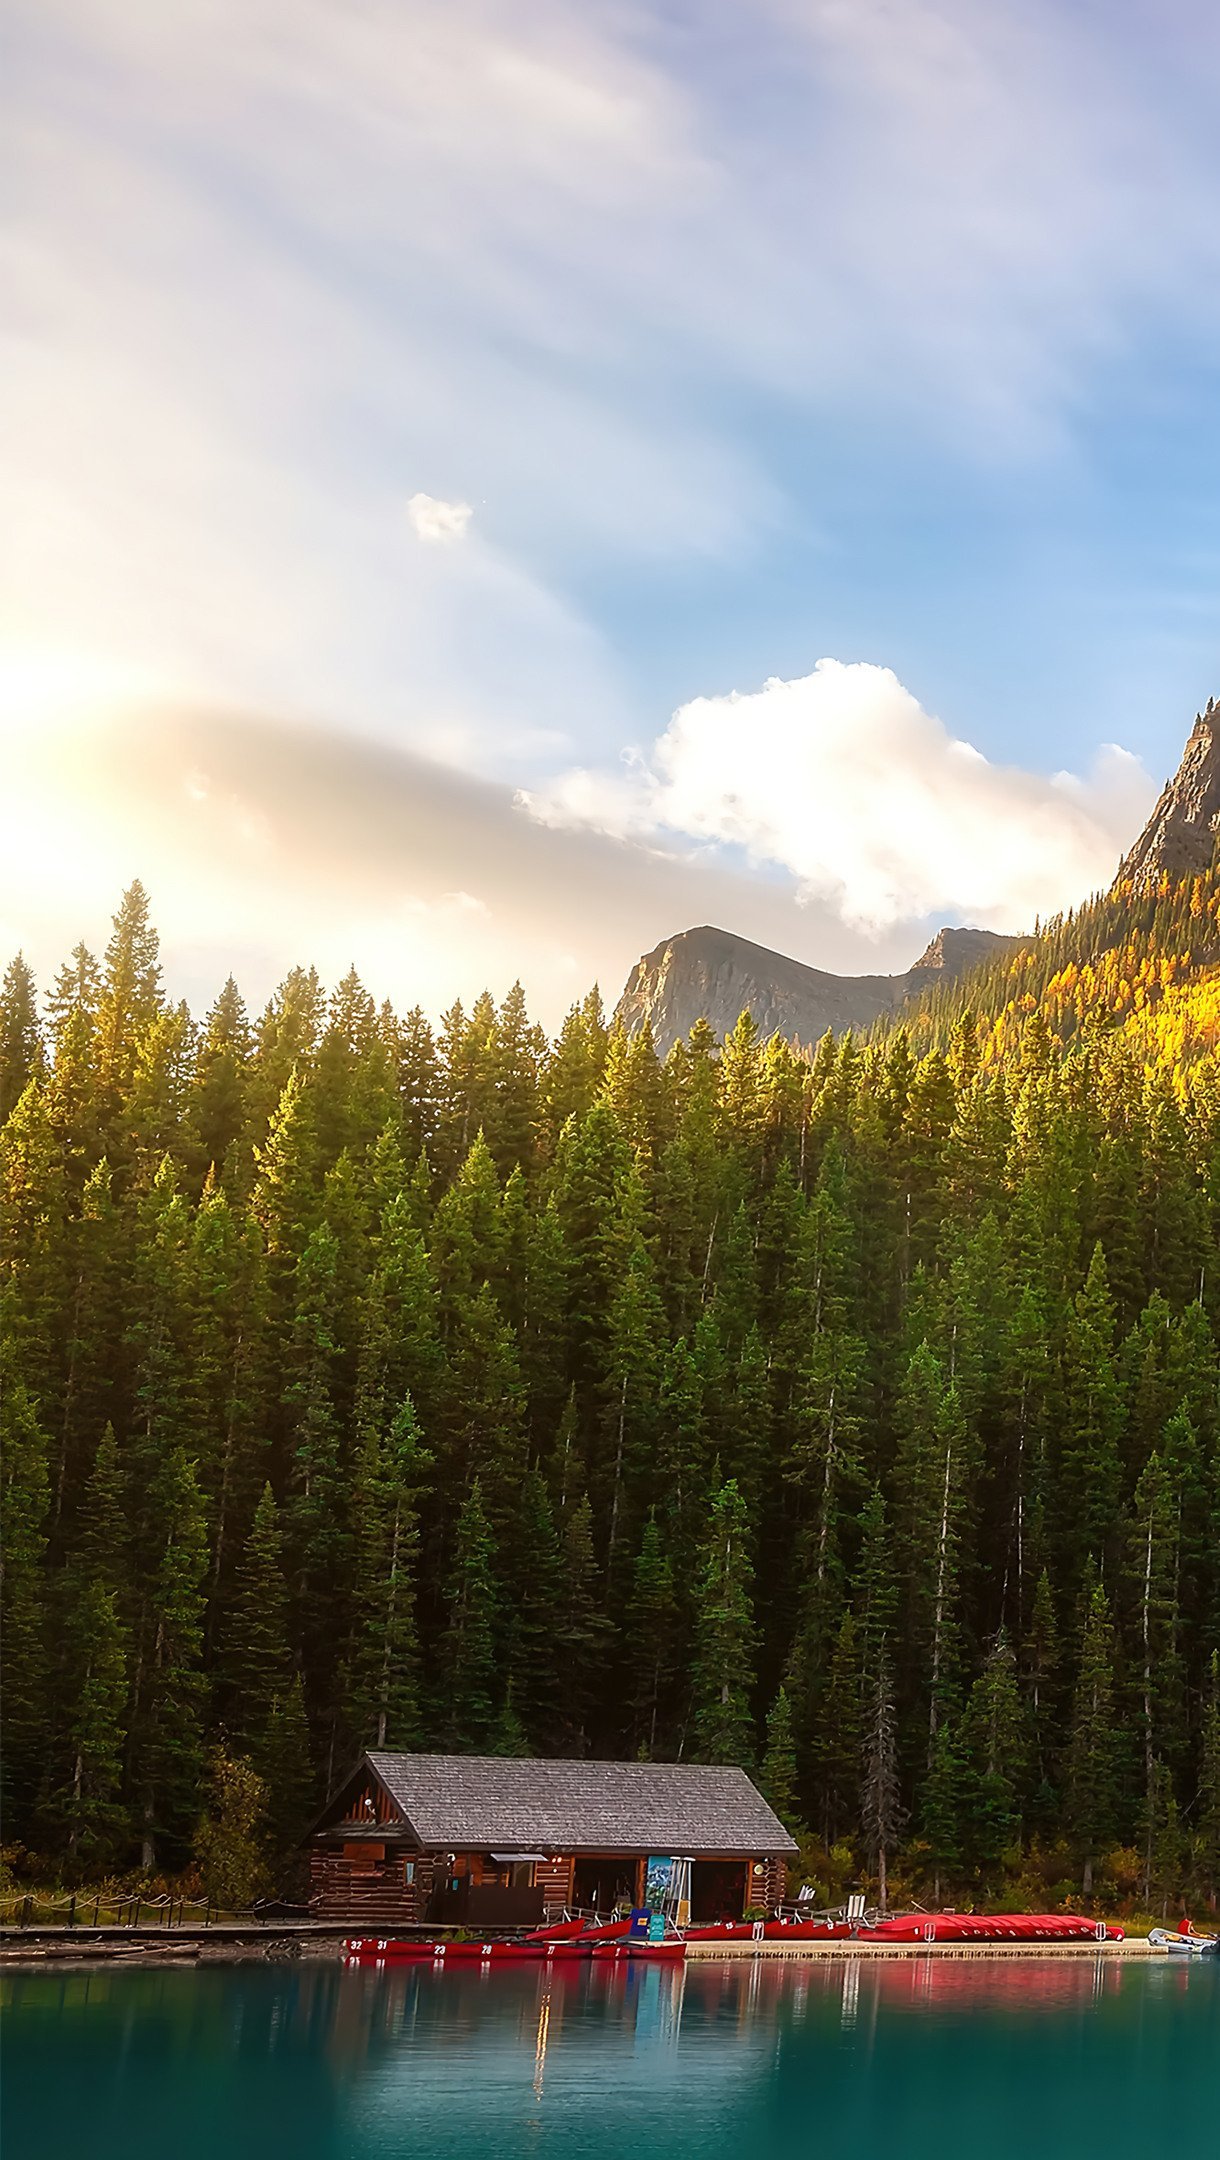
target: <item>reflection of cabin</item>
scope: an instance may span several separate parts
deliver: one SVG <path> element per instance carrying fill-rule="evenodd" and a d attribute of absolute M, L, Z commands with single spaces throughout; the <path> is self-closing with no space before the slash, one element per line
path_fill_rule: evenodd
<path fill-rule="evenodd" d="M 648 1860 L 688 1860 L 690 1919 L 738 1918 L 750 1907 L 772 1908 L 784 1895 L 785 1857 L 797 1848 L 744 1772 L 730 1767 L 406 1754 L 370 1751 L 332 1797 L 310 1835 L 311 1901 L 318 1916 L 368 1924 L 432 1922 L 481 1926 L 530 1924 L 568 1910 L 609 1912 L 614 1905 L 642 1905 Z"/>

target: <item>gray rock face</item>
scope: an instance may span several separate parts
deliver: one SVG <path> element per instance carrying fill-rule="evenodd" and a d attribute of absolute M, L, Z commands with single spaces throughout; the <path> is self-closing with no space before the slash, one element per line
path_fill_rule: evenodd
<path fill-rule="evenodd" d="M 1197 716 L 1176 774 L 1166 785 L 1141 836 L 1120 865 L 1115 883 L 1129 880 L 1138 892 L 1156 885 L 1164 872 L 1173 878 L 1201 873 L 1211 867 L 1220 825 L 1220 706 L 1210 698 L 1206 710 Z"/>
<path fill-rule="evenodd" d="M 901 975 L 840 976 L 813 968 L 715 927 L 701 926 L 665 940 L 637 962 L 620 999 L 615 1015 L 631 1034 L 648 1022 L 661 1055 L 704 1017 L 721 1039 L 736 1023 L 743 1010 L 750 1013 L 765 1038 L 776 1032 L 800 1047 L 811 1048 L 829 1028 L 836 1033 L 863 1027 L 936 981 L 956 977 L 997 951 L 1023 940 L 977 929 L 946 929 L 937 934 L 914 967 Z"/>

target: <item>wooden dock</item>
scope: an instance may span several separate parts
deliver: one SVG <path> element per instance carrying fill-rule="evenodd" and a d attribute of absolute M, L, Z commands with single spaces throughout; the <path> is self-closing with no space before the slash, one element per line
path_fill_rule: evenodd
<path fill-rule="evenodd" d="M 1120 1940 L 1055 1942 L 925 1943 L 870 1942 L 862 1939 L 824 1942 L 803 1941 L 791 1944 L 773 1941 L 691 1942 L 687 1947 L 687 1961 L 745 1958 L 802 1961 L 830 1959 L 921 1958 L 958 1959 L 995 1959 L 1137 1957 L 1165 1955 L 1143 1937 Z"/>

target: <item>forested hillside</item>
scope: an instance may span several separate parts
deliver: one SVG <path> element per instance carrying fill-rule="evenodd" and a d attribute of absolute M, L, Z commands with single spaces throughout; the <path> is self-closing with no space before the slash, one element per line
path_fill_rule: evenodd
<path fill-rule="evenodd" d="M 1188 1059 L 1114 1021 L 1216 943 L 1216 875 L 1143 899 L 1107 900 L 1111 961 L 1071 921 L 995 972 L 986 1021 L 921 1019 L 933 1047 L 827 1039 L 809 1064 L 740 1023 L 721 1048 L 703 1027 L 658 1064 L 649 1036 L 609 1032 L 594 993 L 548 1045 L 517 994 L 428 1022 L 375 1006 L 352 974 L 328 997 L 313 973 L 296 970 L 255 1019 L 230 981 L 201 1025 L 164 998 L 144 893 L 131 888 L 101 964 L 78 948 L 39 1008 L 22 962 L 8 969 L 0 1020 L 0 1270 L 4 1328 L 5 1836 L 68 1874 L 190 1858 L 205 1754 L 219 1735 L 265 1779 L 280 1852 L 360 1743 L 740 1760 L 809 1834 L 808 1864 L 829 1892 L 897 1839 L 908 1889 L 1163 1899 L 1215 1892 L 1220 1875 L 1220 1359 L 1220 1063 L 1200 1037 Z"/>
<path fill-rule="evenodd" d="M 965 976 L 935 986 L 903 1010 L 900 1021 L 917 1051 L 946 1047 L 965 1009 L 975 1017 L 981 1062 L 989 1065 L 1019 1056 L 1025 1020 L 1039 1009 L 1064 1043 L 1070 1042 L 1084 1029 L 1110 1028 L 1135 1020 L 1134 1034 L 1155 1061 L 1213 1047 L 1220 1021 L 1220 869 L 1174 881 L 1163 874 L 1149 890 L 1120 879 L 1109 892 L 1052 921 L 1015 952 L 1002 954 Z M 1163 1043 L 1157 1039 L 1162 1021 L 1171 1023 Z"/>

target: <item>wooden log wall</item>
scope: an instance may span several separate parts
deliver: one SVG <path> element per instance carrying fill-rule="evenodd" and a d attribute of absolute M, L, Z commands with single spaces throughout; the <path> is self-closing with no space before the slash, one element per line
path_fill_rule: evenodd
<path fill-rule="evenodd" d="M 310 1856 L 310 1908 L 317 1919 L 350 1921 L 354 1927 L 372 1928 L 424 1920 L 432 1887 L 433 1863 L 424 1857 L 394 1854 L 369 1866 L 363 1858 L 352 1860 L 339 1851 L 313 1849 Z M 412 1880 L 407 1880 L 407 1868 L 412 1867 Z"/>

